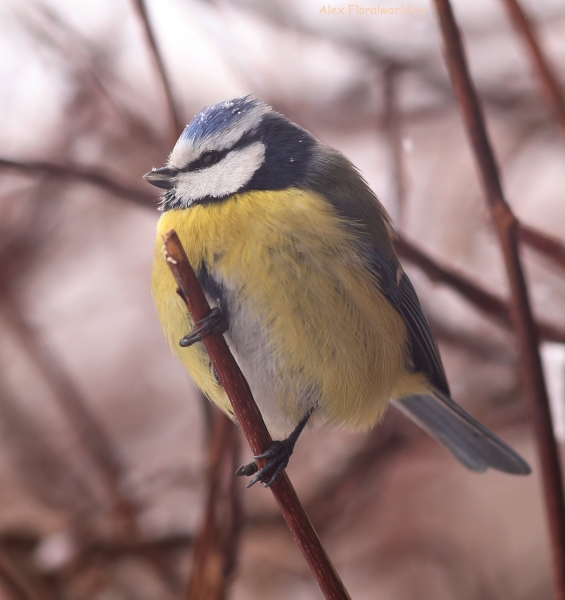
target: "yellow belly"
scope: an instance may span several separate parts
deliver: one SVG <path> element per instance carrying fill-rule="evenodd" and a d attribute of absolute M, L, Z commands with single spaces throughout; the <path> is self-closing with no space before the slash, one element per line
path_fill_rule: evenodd
<path fill-rule="evenodd" d="M 231 405 L 213 375 L 208 358 L 201 344 L 182 349 L 177 342 L 191 330 L 192 324 L 162 255 L 162 235 L 170 229 L 176 229 L 194 268 L 204 264 L 214 279 L 221 282 L 229 304 L 230 330 L 226 335 L 272 433 L 288 433 L 314 402 L 328 420 L 357 429 L 368 428 L 382 417 L 395 388 L 404 387 L 413 379 L 406 372 L 406 328 L 401 317 L 381 294 L 354 249 L 352 236 L 328 204 L 315 195 L 292 189 L 281 191 L 251 192 L 234 196 L 225 201 L 165 212 L 159 221 L 153 273 L 153 293 L 160 320 L 173 351 L 205 394 L 228 414 Z"/>

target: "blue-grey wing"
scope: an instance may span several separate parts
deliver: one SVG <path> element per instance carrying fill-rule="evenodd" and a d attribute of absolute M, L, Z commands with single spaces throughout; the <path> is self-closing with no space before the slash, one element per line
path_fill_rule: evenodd
<path fill-rule="evenodd" d="M 372 249 L 369 263 L 370 269 L 377 280 L 380 289 L 392 305 L 402 316 L 406 324 L 410 347 L 411 366 L 415 372 L 423 372 L 432 385 L 449 396 L 449 388 L 437 344 L 413 286 L 407 275 L 399 269 L 398 265 L 377 249 Z"/>
<path fill-rule="evenodd" d="M 375 276 L 382 291 L 404 318 L 409 338 L 413 371 L 423 372 L 431 384 L 429 395 L 420 395 L 397 399 L 393 403 L 408 416 L 445 446 L 458 460 L 468 468 L 481 473 L 489 467 L 512 474 L 526 475 L 532 470 L 521 456 L 475 419 L 451 398 L 445 374 L 436 342 L 423 312 L 415 291 L 407 275 L 399 270 L 399 275 L 393 276 L 393 262 L 376 250 L 371 254 L 371 270 Z"/>
<path fill-rule="evenodd" d="M 400 311 L 404 318 L 407 326 L 411 349 L 412 360 L 417 371 L 421 371 L 425 373 L 432 384 L 444 393 L 450 396 L 449 388 L 437 343 L 422 309 L 414 288 L 407 275 L 403 273 L 399 281 L 400 295 Z"/>

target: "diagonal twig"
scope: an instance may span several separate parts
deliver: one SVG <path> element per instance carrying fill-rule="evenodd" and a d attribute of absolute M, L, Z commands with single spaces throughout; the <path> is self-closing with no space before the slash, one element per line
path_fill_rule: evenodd
<path fill-rule="evenodd" d="M 158 73 L 162 90 L 166 103 L 168 111 L 170 127 L 170 139 L 174 143 L 181 132 L 183 128 L 183 121 L 180 115 L 173 95 L 171 83 L 167 74 L 163 58 L 156 40 L 149 17 L 145 0 L 132 0 L 136 11 L 143 27 L 146 40 L 148 45 Z"/>
<path fill-rule="evenodd" d="M 517 0 L 502 0 L 505 6 L 508 14 L 515 28 L 522 38 L 546 93 L 547 98 L 551 104 L 557 120 L 564 134 L 565 134 L 565 93 L 549 61 L 545 55 L 542 49 L 536 33 L 534 24 Z"/>
<path fill-rule="evenodd" d="M 441 282 L 458 291 L 464 298 L 483 312 L 494 319 L 505 328 L 511 330 L 512 326 L 509 304 L 497 296 L 485 290 L 474 282 L 455 270 L 441 265 L 398 233 L 394 242 L 398 255 L 417 266 L 433 281 Z M 565 331 L 543 321 L 538 321 L 536 325 L 540 338 L 549 341 L 565 343 Z"/>
<path fill-rule="evenodd" d="M 286 473 L 285 471 L 270 488 L 290 530 L 310 567 L 322 591 L 327 599 L 346 600 L 349 596 L 322 545 L 306 514 Z M 203 343 L 234 409 L 234 412 L 254 455 L 258 455 L 271 446 L 272 440 L 263 420 L 262 416 L 252 396 L 249 386 L 229 349 L 225 339 L 222 334 L 213 334 L 203 339 Z M 176 233 L 172 230 L 164 236 L 165 258 L 194 322 L 198 322 L 209 314 L 210 308 L 195 273 L 188 260 Z"/>
<path fill-rule="evenodd" d="M 565 267 L 565 245 L 549 235 L 529 226 L 522 224 L 518 224 L 518 236 L 521 242 L 552 260 L 564 269 Z"/>
<path fill-rule="evenodd" d="M 565 510 L 562 475 L 559 454 L 553 431 L 549 402 L 539 352 L 539 340 L 530 305 L 528 291 L 518 251 L 517 221 L 505 199 L 494 154 L 489 139 L 479 99 L 470 75 L 461 37 L 449 0 L 435 0 L 444 46 L 444 56 L 479 170 L 488 205 L 500 239 L 511 290 L 510 308 L 512 320 L 518 340 L 522 379 L 526 396 L 531 405 L 532 417 L 537 442 L 544 487 L 546 508 L 549 523 L 553 554 L 554 593 L 559 600 L 565 600 Z"/>
<path fill-rule="evenodd" d="M 138 205 L 146 206 L 154 204 L 154 196 L 143 190 L 137 190 L 124 185 L 111 175 L 98 170 L 82 167 L 77 165 L 67 166 L 41 161 L 19 161 L 0 158 L 0 169 L 7 169 L 21 172 L 30 175 L 46 175 L 68 181 L 79 181 L 93 185 L 131 202 Z"/>

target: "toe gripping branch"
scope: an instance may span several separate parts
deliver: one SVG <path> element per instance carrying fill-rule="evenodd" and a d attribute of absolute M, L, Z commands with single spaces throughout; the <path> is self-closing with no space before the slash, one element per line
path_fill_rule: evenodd
<path fill-rule="evenodd" d="M 214 306 L 206 317 L 195 323 L 192 331 L 181 339 L 179 343 L 181 347 L 188 347 L 196 343 L 201 341 L 206 337 L 214 333 L 222 333 L 226 332 L 228 328 L 228 324 L 226 319 L 220 308 Z"/>
<path fill-rule="evenodd" d="M 255 474 L 255 477 L 245 486 L 249 488 L 259 481 L 267 488 L 271 486 L 280 476 L 288 464 L 298 438 L 303 430 L 311 415 L 312 411 L 309 411 L 290 435 L 286 439 L 278 441 L 273 441 L 270 447 L 264 452 L 254 457 L 255 461 L 241 466 L 237 470 L 235 474 L 238 476 L 250 476 Z M 260 469 L 256 462 L 257 459 L 267 459 L 266 464 Z"/>

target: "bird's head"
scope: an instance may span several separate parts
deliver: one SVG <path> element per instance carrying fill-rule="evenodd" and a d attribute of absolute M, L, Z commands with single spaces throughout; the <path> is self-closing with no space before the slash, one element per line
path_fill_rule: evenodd
<path fill-rule="evenodd" d="M 274 190 L 297 186 L 305 179 L 318 142 L 311 135 L 259 100 L 247 96 L 220 103 L 202 110 L 184 130 L 170 155 L 166 166 L 149 172 L 144 177 L 149 183 L 166 190 L 161 202 L 161 210 L 184 209 L 196 204 L 221 201 L 236 193 L 252 190 Z"/>

